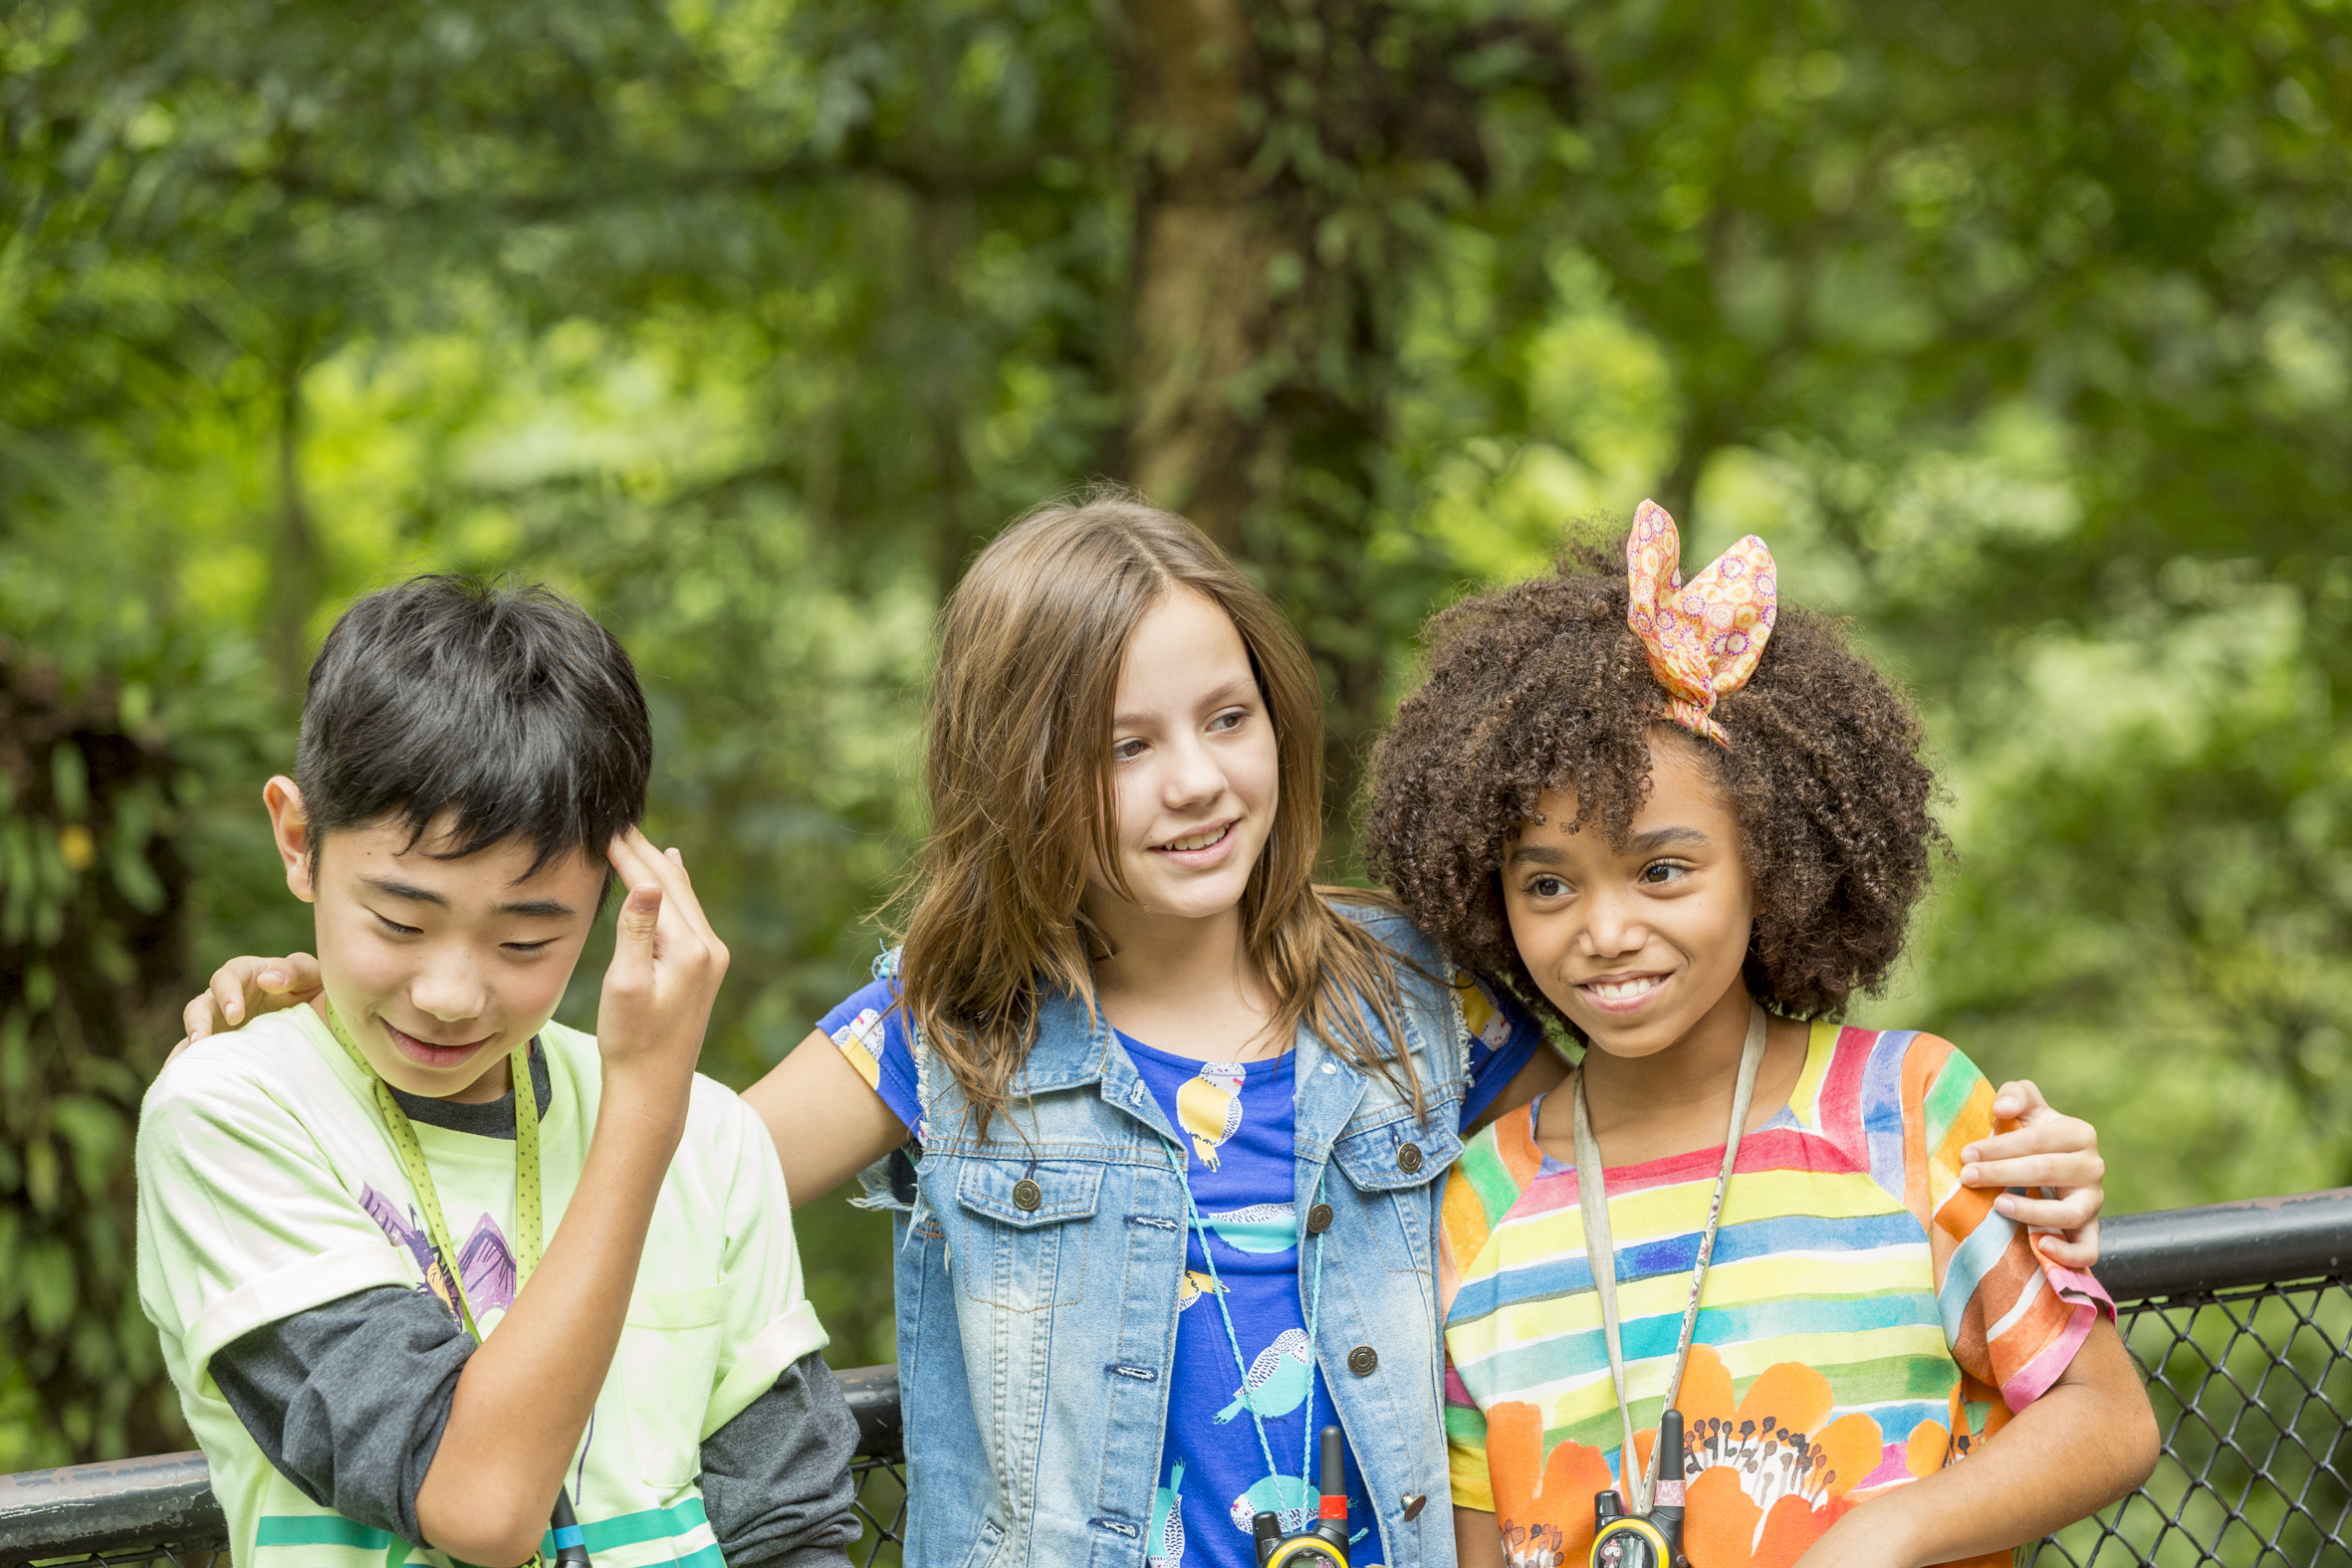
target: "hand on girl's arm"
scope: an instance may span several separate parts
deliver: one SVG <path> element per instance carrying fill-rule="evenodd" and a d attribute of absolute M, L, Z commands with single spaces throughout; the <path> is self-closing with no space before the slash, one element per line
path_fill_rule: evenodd
<path fill-rule="evenodd" d="M 2013 1080 L 1999 1087 L 1992 1109 L 1998 1122 L 2014 1122 L 2014 1130 L 1978 1141 L 1963 1151 L 1962 1185 L 1975 1188 L 2052 1190 L 2048 1198 L 2005 1192 L 1994 1202 L 1997 1210 L 2014 1222 L 2050 1232 L 2037 1236 L 2037 1249 L 2049 1261 L 2072 1269 L 2091 1270 L 2098 1258 L 2098 1214 L 2103 1205 L 2104 1163 L 2098 1152 L 2096 1128 L 2086 1121 L 2061 1114 L 2049 1106 L 2032 1080 Z"/>
<path fill-rule="evenodd" d="M 2112 1323 L 2101 1317 L 2058 1381 L 1959 1463 L 1865 1502 L 1844 1516 L 1798 1560 L 1798 1568 L 1909 1568 L 2005 1550 L 2085 1517 L 2144 1483 L 2160 1456 L 2160 1437 L 2140 1376 Z"/>
<path fill-rule="evenodd" d="M 596 1018 L 603 1085 L 582 1178 L 544 1256 L 498 1329 L 469 1358 L 457 1382 L 448 1420 L 415 1500 L 417 1523 L 427 1542 L 463 1560 L 498 1568 L 526 1561 L 538 1550 L 558 1491 L 610 1367 L 634 1284 L 656 1198 L 685 1126 L 692 1072 L 729 954 L 706 922 L 675 852 L 664 856 L 633 829 L 614 840 L 610 858 L 628 886 Z"/>

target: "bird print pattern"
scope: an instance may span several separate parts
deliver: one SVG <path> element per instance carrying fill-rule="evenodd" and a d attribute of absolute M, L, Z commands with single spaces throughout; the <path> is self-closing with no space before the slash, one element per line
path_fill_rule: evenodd
<path fill-rule="evenodd" d="M 1303 1329 L 1287 1329 L 1255 1357 L 1232 1401 L 1214 1419 L 1220 1424 L 1228 1423 L 1249 1409 L 1266 1418 L 1283 1417 L 1297 1409 L 1305 1400 L 1312 1381 L 1313 1369 L 1309 1343 Z"/>
<path fill-rule="evenodd" d="M 1180 1277 L 1177 1306 L 1180 1314 L 1205 1294 L 1227 1294 L 1229 1289 L 1208 1272 L 1188 1269 Z"/>
<path fill-rule="evenodd" d="M 1156 1488 L 1152 1515 L 1147 1541 L 1147 1568 L 1180 1568 L 1185 1548 L 1185 1533 L 1181 1508 L 1181 1494 L 1185 1469 L 1184 1462 L 1180 1459 L 1173 1463 L 1170 1484 Z"/>
<path fill-rule="evenodd" d="M 1219 1213 L 1204 1214 L 1203 1221 L 1225 1244 L 1248 1253 L 1274 1254 L 1294 1248 L 1297 1243 L 1295 1206 L 1292 1203 L 1267 1203 Z"/>
<path fill-rule="evenodd" d="M 1190 1139 L 1194 1155 L 1213 1173 L 1221 1168 L 1219 1149 L 1241 1129 L 1243 1114 L 1241 1090 L 1248 1074 L 1244 1063 L 1204 1063 L 1195 1077 L 1184 1083 L 1177 1094 L 1179 1119 Z"/>

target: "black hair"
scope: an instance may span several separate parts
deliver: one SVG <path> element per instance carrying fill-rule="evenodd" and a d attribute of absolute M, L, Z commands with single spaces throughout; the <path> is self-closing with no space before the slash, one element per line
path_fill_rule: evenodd
<path fill-rule="evenodd" d="M 652 750 L 647 709 L 631 661 L 616 639 L 577 604 L 545 586 L 427 573 L 353 602 L 329 633 L 309 676 L 294 774 L 315 838 L 326 832 L 393 819 L 408 828 L 410 847 L 445 814 L 454 813 L 442 858 L 461 858 L 510 839 L 527 840 L 536 851 L 528 876 L 576 848 L 600 861 L 610 838 L 642 816 Z"/>

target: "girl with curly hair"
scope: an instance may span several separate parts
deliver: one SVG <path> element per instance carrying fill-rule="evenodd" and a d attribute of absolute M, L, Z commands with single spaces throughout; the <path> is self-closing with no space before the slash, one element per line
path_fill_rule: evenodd
<path fill-rule="evenodd" d="M 1996 1090 L 1952 1044 L 1922 1032 L 1841 1027 L 1830 1019 L 1893 965 L 1939 838 L 1918 725 L 1905 699 L 1821 618 L 1779 606 L 1769 552 L 1752 536 L 1686 584 L 1672 520 L 1646 502 L 1621 552 L 1571 551 L 1552 574 L 1457 605 L 1433 622 L 1431 672 L 1379 747 L 1370 835 L 1372 859 L 1420 928 L 1583 1045 L 1569 1082 L 1504 1114 L 1474 1139 L 1447 1179 L 1439 1251 L 1452 1489 L 1463 1568 L 1543 1568 L 1587 1559 L 1663 1562 L 1679 1549 L 1698 1568 L 2006 1562 L 2009 1548 L 2092 1511 L 2144 1481 L 2159 1452 L 2152 1414 L 2097 1281 L 2037 1249 L 2013 1199 L 1966 1186 L 1963 1170 L 1997 1129 Z"/>
<path fill-rule="evenodd" d="M 1193 525 L 1117 492 L 1035 512 L 984 549 L 944 609 L 927 742 L 929 824 L 902 946 L 746 1097 L 771 1128 L 796 1206 L 863 1173 L 864 1203 L 891 1214 L 911 1564 L 1254 1568 L 1258 1517 L 1294 1530 L 1315 1516 L 1306 1451 L 1319 1426 L 1342 1427 L 1353 1563 L 1452 1568 L 1436 1285 L 1437 1195 L 1469 1132 L 1558 1080 L 1564 1069 L 1524 1006 L 1468 981 L 1384 898 L 1312 884 L 1320 842 L 1321 692 L 1306 650 L 1278 609 Z M 2038 1125 L 1987 1150 L 1987 1179 L 2080 1187 L 2048 1218 L 2081 1227 L 2099 1203 L 2091 1129 L 2021 1096 Z M 305 993 L 316 966 L 299 956 L 232 961 L 188 1012 L 192 1032 Z"/>

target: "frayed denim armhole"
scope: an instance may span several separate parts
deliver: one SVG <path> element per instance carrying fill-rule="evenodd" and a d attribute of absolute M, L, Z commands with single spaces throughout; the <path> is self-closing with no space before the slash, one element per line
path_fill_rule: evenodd
<path fill-rule="evenodd" d="M 850 1199 L 853 1208 L 903 1214 L 907 1217 L 906 1238 L 911 1239 L 925 1218 L 927 1204 L 916 1178 L 915 1167 L 920 1147 L 912 1138 L 858 1173 L 859 1194 Z M 918 1102 L 921 1116 L 927 1120 L 930 1108 L 930 1061 L 919 1030 L 910 1019 L 901 1019 L 909 1038 L 909 1050 L 916 1067 Z M 876 982 L 895 978 L 901 971 L 902 948 L 884 947 L 871 964 L 871 975 Z"/>

